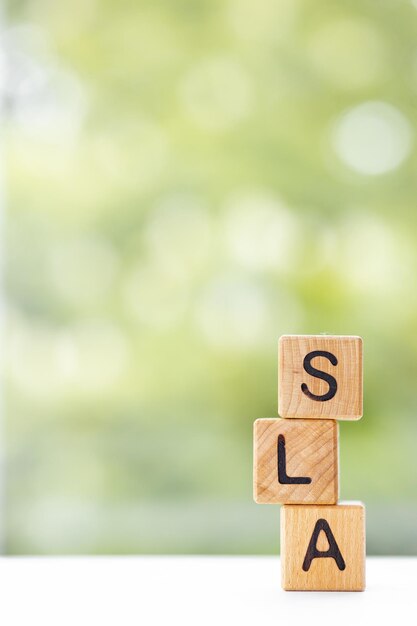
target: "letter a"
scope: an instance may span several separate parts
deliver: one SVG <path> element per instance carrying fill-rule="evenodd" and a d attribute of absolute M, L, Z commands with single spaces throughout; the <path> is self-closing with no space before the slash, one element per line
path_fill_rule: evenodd
<path fill-rule="evenodd" d="M 345 569 L 346 565 L 329 525 L 325 519 L 319 519 L 316 524 L 307 549 L 302 568 L 306 572 L 309 570 L 312 560 L 316 558 L 326 558 L 330 557 L 334 559 L 340 571 Z M 326 551 L 321 551 L 317 549 L 317 541 L 321 530 L 325 533 L 330 548 Z"/>

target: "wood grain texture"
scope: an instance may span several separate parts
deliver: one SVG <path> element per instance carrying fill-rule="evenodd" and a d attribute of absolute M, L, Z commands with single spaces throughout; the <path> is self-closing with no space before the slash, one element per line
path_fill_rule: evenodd
<path fill-rule="evenodd" d="M 365 509 L 361 503 L 342 503 L 332 506 L 309 506 L 287 505 L 281 508 L 281 552 L 282 586 L 284 590 L 337 591 L 363 591 L 365 587 Z M 340 569 L 335 559 L 331 557 L 312 558 L 308 571 L 303 570 L 314 530 L 318 521 L 323 519 L 330 529 L 344 562 L 344 569 Z M 317 550 L 325 552 L 329 549 L 329 542 L 325 533 L 321 530 L 315 543 Z"/>
<path fill-rule="evenodd" d="M 362 338 L 354 336 L 288 335 L 279 339 L 278 402 L 278 414 L 285 418 L 299 418 L 312 419 L 329 418 L 345 420 L 359 420 L 362 416 L 363 393 L 362 354 Z M 334 356 L 338 363 L 333 365 L 327 356 L 310 356 L 310 365 L 324 374 L 326 381 L 306 371 L 304 360 L 309 354 L 317 351 L 322 351 Z M 334 393 L 332 398 L 324 400 L 311 399 L 308 394 L 321 398 Z M 337 390 L 331 391 L 329 381 L 334 383 Z"/>
<path fill-rule="evenodd" d="M 338 469 L 338 423 L 334 420 L 290 420 L 275 418 L 257 419 L 254 424 L 254 462 L 253 485 L 254 498 L 257 503 L 306 504 L 336 504 L 338 497 L 339 482 Z M 285 437 L 286 472 L 290 477 L 311 477 L 311 484 L 280 484 L 278 476 L 278 457 L 277 442 L 280 435 Z"/>

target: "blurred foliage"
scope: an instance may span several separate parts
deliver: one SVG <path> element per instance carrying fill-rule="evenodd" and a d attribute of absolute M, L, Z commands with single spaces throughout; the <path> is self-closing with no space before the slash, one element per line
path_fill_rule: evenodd
<path fill-rule="evenodd" d="M 417 291 L 416 133 L 417 123 L 417 3 L 401 1 L 219 0 L 102 0 L 24 0 L 9 2 L 3 28 L 1 62 L 6 171 L 7 311 L 6 411 L 6 552 L 16 554 L 170 552 L 246 553 L 277 552 L 279 509 L 252 504 L 252 422 L 258 417 L 276 415 L 277 338 L 284 333 L 360 334 L 365 344 L 365 415 L 359 423 L 341 424 L 342 496 L 367 503 L 369 552 L 417 554 L 417 464 L 414 447 L 417 436 Z"/>

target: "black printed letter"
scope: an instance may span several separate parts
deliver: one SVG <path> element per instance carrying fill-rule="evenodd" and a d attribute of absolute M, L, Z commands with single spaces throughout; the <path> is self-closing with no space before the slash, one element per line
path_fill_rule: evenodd
<path fill-rule="evenodd" d="M 302 568 L 306 572 L 309 570 L 312 560 L 316 558 L 326 558 L 330 557 L 334 559 L 338 567 L 342 572 L 345 568 L 345 562 L 339 549 L 333 534 L 328 523 L 325 519 L 319 519 L 316 523 L 314 530 L 307 549 Z M 328 542 L 330 548 L 326 551 L 321 551 L 316 548 L 318 537 L 321 531 L 325 532 Z"/>
<path fill-rule="evenodd" d="M 286 458 L 285 437 L 281 434 L 278 436 L 277 449 L 278 480 L 279 484 L 310 484 L 313 480 L 309 477 L 289 477 L 286 472 Z"/>
<path fill-rule="evenodd" d="M 326 401 L 332 399 L 335 395 L 337 391 L 337 382 L 335 378 L 329 374 L 321 371 L 315 368 L 311 365 L 311 361 L 313 358 L 321 356 L 326 358 L 330 361 L 332 365 L 336 366 L 338 362 L 336 357 L 332 353 L 325 351 L 312 351 L 305 356 L 303 366 L 306 372 L 312 376 L 323 380 L 327 382 L 329 386 L 329 390 L 326 394 L 319 396 L 310 392 L 306 384 L 304 382 L 301 386 L 303 393 L 313 400 L 318 401 Z"/>

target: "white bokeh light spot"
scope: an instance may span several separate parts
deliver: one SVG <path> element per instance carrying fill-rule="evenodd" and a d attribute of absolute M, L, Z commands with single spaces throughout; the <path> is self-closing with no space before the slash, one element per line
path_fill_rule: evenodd
<path fill-rule="evenodd" d="M 278 200 L 266 190 L 254 190 L 250 192 L 235 194 L 227 203 L 224 221 L 224 229 L 226 244 L 231 258 L 247 270 L 286 270 L 293 262 L 297 238 L 297 226 L 295 216 Z"/>
<path fill-rule="evenodd" d="M 47 253 L 47 269 L 51 282 L 51 286 L 63 301 L 77 308 L 81 308 L 87 304 L 100 304 L 109 295 L 119 268 L 119 259 L 115 250 L 110 241 L 97 235 L 84 235 L 72 239 L 60 240 L 52 245 Z"/>
<path fill-rule="evenodd" d="M 149 256 L 155 260 L 164 270 L 168 274 L 179 280 L 190 280 L 202 269 L 209 258 L 212 230 L 211 220 L 209 212 L 203 201 L 185 194 L 172 194 L 161 201 L 150 215 L 144 227 L 143 237 Z"/>
<path fill-rule="evenodd" d="M 185 75 L 180 85 L 180 97 L 186 113 L 197 125 L 206 130 L 223 130 L 241 121 L 250 111 L 252 99 L 252 92 L 249 77 L 244 67 L 237 61 L 231 58 L 218 56 L 218 57 L 206 59 L 195 64 Z"/>
<path fill-rule="evenodd" d="M 167 331 L 179 324 L 185 313 L 188 301 L 188 293 L 183 284 L 166 272 L 159 265 L 147 264 L 138 262 L 131 268 L 124 287 L 124 298 L 126 309 L 139 324 L 150 327 L 157 331 Z"/>
<path fill-rule="evenodd" d="M 231 3 L 225 3 L 228 21 L 234 34 L 244 41 L 257 42 L 261 42 L 263 46 L 267 42 L 275 42 L 284 38 L 290 33 L 295 24 L 298 11 L 298 3 L 293 0 L 281 0 L 277 3 L 276 0 L 257 0 L 257 3 L 252 0 L 231 0 Z"/>
<path fill-rule="evenodd" d="M 8 355 L 7 370 L 12 382 L 21 393 L 48 402 L 53 402 L 64 395 L 93 395 L 98 392 L 111 391 L 123 378 L 129 365 L 130 349 L 126 336 L 120 327 L 108 320 L 94 320 L 66 328 L 54 330 L 34 325 L 28 325 L 26 321 L 14 315 Z"/>
<path fill-rule="evenodd" d="M 382 296 L 387 299 L 387 308 L 390 294 L 398 296 L 403 291 L 407 292 L 409 286 L 413 281 L 412 269 L 414 260 L 406 240 L 388 224 L 375 215 L 369 215 L 353 214 L 348 217 L 343 225 L 343 239 L 341 238 L 338 255 L 340 270 L 347 284 L 359 292 L 367 296 Z"/>
<path fill-rule="evenodd" d="M 196 320 L 197 326 L 208 342 L 216 347 L 230 349 L 242 349 L 253 348 L 263 342 L 269 326 L 268 313 L 268 306 L 265 292 L 260 286 L 239 276 L 228 275 L 213 279 L 205 288 L 198 303 L 196 311 Z"/>
<path fill-rule="evenodd" d="M 410 153 L 413 142 L 413 134 L 411 126 L 406 117 L 392 105 L 376 101 L 369 101 L 353 108 L 344 113 L 336 123 L 333 135 L 333 143 L 335 151 L 343 162 L 351 169 L 361 174 L 368 175 L 380 175 L 391 171 L 400 166 Z"/>
<path fill-rule="evenodd" d="M 383 35 L 374 23 L 367 19 L 350 16 L 321 22 L 308 41 L 308 55 L 311 63 L 320 76 L 342 90 L 351 90 L 367 88 L 383 77 L 386 64 L 387 52 Z"/>

